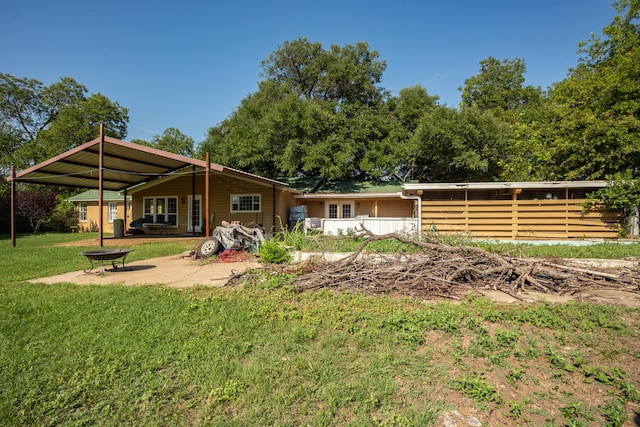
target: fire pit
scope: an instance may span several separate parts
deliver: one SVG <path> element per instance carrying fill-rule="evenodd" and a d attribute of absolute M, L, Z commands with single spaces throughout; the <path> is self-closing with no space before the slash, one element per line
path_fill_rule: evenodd
<path fill-rule="evenodd" d="M 96 250 L 81 252 L 81 255 L 85 256 L 90 262 L 90 268 L 83 271 L 87 273 L 91 272 L 94 268 L 94 261 L 97 261 L 99 265 L 99 269 L 98 274 L 104 274 L 104 261 L 111 261 L 113 269 L 117 269 L 119 263 L 124 268 L 127 254 L 133 250 L 125 247 L 124 249 L 118 249 Z"/>

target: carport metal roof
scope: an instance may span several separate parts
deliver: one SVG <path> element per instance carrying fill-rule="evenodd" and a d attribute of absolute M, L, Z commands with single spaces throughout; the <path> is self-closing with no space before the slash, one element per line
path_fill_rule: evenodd
<path fill-rule="evenodd" d="M 229 175 L 276 188 L 286 188 L 287 184 L 209 162 L 209 153 L 206 161 L 198 160 L 106 136 L 102 124 L 99 137 L 66 152 L 17 173 L 12 169 L 11 175 L 6 179 L 11 183 L 11 234 L 12 246 L 15 246 L 15 182 L 21 182 L 48 185 L 95 189 L 99 189 L 99 207 L 102 208 L 104 190 L 123 191 L 174 173 L 189 166 L 198 169 L 210 175 L 212 171 Z M 103 246 L 102 214 L 99 225 L 99 246 Z M 205 220 L 207 236 L 209 229 L 209 202 L 205 206 L 207 210 Z M 205 197 L 209 201 L 209 180 L 206 180 Z"/>
<path fill-rule="evenodd" d="M 121 140 L 105 136 L 103 145 L 102 186 L 103 190 L 121 191 L 166 175 L 171 174 L 188 166 L 195 166 L 202 170 L 206 168 L 206 162 Z M 13 178 L 17 182 L 96 189 L 100 188 L 99 172 L 100 168 L 100 148 L 101 138 L 96 138 L 64 153 L 15 174 L 15 178 L 7 177 L 10 182 Z M 211 170 L 258 182 L 267 185 L 274 185 L 278 187 L 288 187 L 284 183 L 215 164 L 210 164 Z"/>

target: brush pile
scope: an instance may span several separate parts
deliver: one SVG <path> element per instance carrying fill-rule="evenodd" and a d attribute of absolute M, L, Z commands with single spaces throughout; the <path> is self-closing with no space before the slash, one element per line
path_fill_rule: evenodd
<path fill-rule="evenodd" d="M 635 267 L 610 269 L 594 268 L 564 260 L 547 260 L 514 257 L 510 255 L 492 253 L 476 247 L 462 246 L 449 246 L 435 240 L 416 241 L 394 233 L 380 236 L 373 235 L 365 229 L 366 238 L 356 252 L 338 261 L 329 261 L 319 258 L 314 258 L 287 268 L 285 272 L 295 273 L 293 281 L 297 290 L 304 291 L 325 289 L 367 293 L 411 296 L 426 299 L 443 297 L 456 299 L 471 293 L 482 294 L 483 290 L 501 291 L 517 298 L 519 294 L 529 291 L 575 295 L 598 289 L 606 289 L 640 293 L 640 271 L 636 262 Z M 410 254 L 373 254 L 364 250 L 372 241 L 392 239 L 415 246 L 418 250 Z"/>

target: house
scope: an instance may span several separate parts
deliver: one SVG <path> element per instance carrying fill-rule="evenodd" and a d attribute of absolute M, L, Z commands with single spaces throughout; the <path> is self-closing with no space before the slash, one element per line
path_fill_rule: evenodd
<path fill-rule="evenodd" d="M 75 195 L 69 198 L 68 201 L 74 204 L 74 208 L 76 220 L 75 229 L 80 232 L 85 231 L 97 231 L 99 222 L 99 190 L 91 189 Z M 131 218 L 131 197 L 128 196 L 126 207 L 123 194 L 119 192 L 107 190 L 103 192 L 103 199 L 106 209 L 103 209 L 102 218 L 104 226 L 104 231 L 110 233 L 114 233 L 114 223 L 116 219 L 123 219 L 127 217 Z"/>
<path fill-rule="evenodd" d="M 493 183 L 325 183 L 317 180 L 290 180 L 291 185 L 209 162 L 209 156 L 202 161 L 105 136 L 101 125 L 100 137 L 17 173 L 12 168 L 8 181 L 11 187 L 11 246 L 15 246 L 15 182 L 44 184 L 97 190 L 99 245 L 114 213 L 108 203 L 116 203 L 115 215 L 118 216 L 117 201 L 112 201 L 106 191 L 122 193 L 123 201 L 131 198 L 131 209 L 123 209 L 122 214 L 125 225 L 135 221 L 139 228 L 153 234 L 210 234 L 213 228 L 226 220 L 261 224 L 269 234 L 286 224 L 292 207 L 303 207 L 310 226 L 319 225 L 325 233 L 337 234 L 363 226 L 376 234 L 399 231 L 438 231 L 443 233 L 466 233 L 474 237 L 502 238 L 503 239 L 616 238 L 621 223 L 617 213 L 601 211 L 583 214 L 581 205 L 589 193 L 607 185 L 605 181 L 493 182 Z M 89 204 L 87 204 L 87 221 L 89 222 Z"/>

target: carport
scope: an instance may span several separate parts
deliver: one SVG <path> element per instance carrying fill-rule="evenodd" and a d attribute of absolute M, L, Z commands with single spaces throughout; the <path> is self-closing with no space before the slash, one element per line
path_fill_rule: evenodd
<path fill-rule="evenodd" d="M 98 189 L 99 195 L 98 205 L 99 211 L 103 212 L 103 190 L 124 192 L 124 199 L 126 204 L 127 190 L 147 182 L 191 168 L 193 174 L 204 171 L 207 177 L 205 184 L 204 223 L 206 236 L 210 236 L 210 179 L 212 170 L 237 177 L 257 181 L 274 187 L 283 186 L 280 182 L 260 177 L 220 165 L 210 163 L 210 156 L 207 152 L 205 161 L 194 159 L 106 136 L 101 123 L 99 137 L 43 162 L 17 173 L 12 166 L 11 175 L 7 178 L 11 187 L 11 234 L 12 246 L 16 246 L 15 193 L 15 184 L 19 182 L 77 188 Z M 99 245 L 103 247 L 103 222 L 101 214 L 98 222 L 99 234 Z M 272 210 L 275 215 L 275 202 Z"/>

